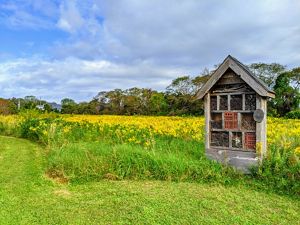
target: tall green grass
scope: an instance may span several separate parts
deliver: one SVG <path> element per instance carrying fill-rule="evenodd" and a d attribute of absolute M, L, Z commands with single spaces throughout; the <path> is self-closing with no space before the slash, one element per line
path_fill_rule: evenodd
<path fill-rule="evenodd" d="M 203 153 L 203 145 L 196 142 L 188 142 L 176 140 L 158 139 L 156 148 L 146 150 L 142 147 L 137 145 L 123 144 L 112 144 L 106 141 L 90 142 L 82 142 L 72 143 L 58 148 L 54 148 L 49 152 L 48 163 L 49 172 L 64 175 L 74 182 L 82 182 L 94 180 L 99 180 L 104 178 L 117 180 L 126 179 L 150 179 L 176 181 L 211 182 L 222 182 L 220 183 L 233 182 L 237 178 L 243 176 L 232 169 L 224 167 L 214 162 L 206 160 Z M 172 151 L 164 147 L 170 144 L 174 150 Z"/>
<path fill-rule="evenodd" d="M 48 116 L 30 115 L 25 114 L 19 124 L 13 128 L 0 123 L 0 133 L 23 137 L 43 144 L 47 150 L 47 169 L 46 173 L 50 176 L 76 183 L 105 179 L 121 180 L 126 179 L 145 179 L 194 182 L 214 182 L 231 185 L 243 183 L 253 187 L 271 190 L 278 192 L 300 195 L 300 162 L 291 152 L 284 152 L 275 146 L 270 149 L 270 153 L 261 166 L 253 170 L 250 177 L 243 175 L 231 168 L 206 159 L 204 152 L 204 144 L 198 141 L 159 135 L 153 135 L 132 126 L 133 133 L 123 133 L 126 137 L 118 135 L 118 131 L 123 129 L 122 125 L 106 126 L 100 126 L 87 122 L 67 122 L 55 115 Z M 129 139 L 131 134 L 137 140 L 136 144 L 125 141 Z M 145 145 L 150 141 L 151 145 Z"/>

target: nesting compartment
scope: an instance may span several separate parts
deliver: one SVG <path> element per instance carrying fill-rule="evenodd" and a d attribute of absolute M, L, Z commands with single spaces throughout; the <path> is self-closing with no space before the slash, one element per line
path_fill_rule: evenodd
<path fill-rule="evenodd" d="M 245 94 L 245 110 L 255 110 L 256 108 L 256 95 L 254 94 Z"/>
<path fill-rule="evenodd" d="M 214 129 L 222 129 L 222 113 L 212 113 L 211 116 L 211 127 Z"/>
<path fill-rule="evenodd" d="M 217 96 L 211 96 L 210 102 L 210 104 L 211 102 L 210 107 L 212 111 L 214 110 L 217 110 Z"/>
<path fill-rule="evenodd" d="M 242 129 L 245 130 L 255 131 L 256 127 L 256 122 L 255 122 L 253 117 L 253 113 L 241 113 L 241 119 Z"/>
<path fill-rule="evenodd" d="M 243 110 L 243 104 L 242 95 L 231 95 L 230 98 L 230 109 L 233 110 Z"/>
<path fill-rule="evenodd" d="M 223 131 L 213 131 L 211 134 L 211 144 L 212 146 L 221 147 L 229 147 L 229 132 Z"/>
<path fill-rule="evenodd" d="M 219 109 L 222 110 L 228 110 L 228 96 L 226 95 L 221 95 L 220 98 L 220 105 Z"/>
<path fill-rule="evenodd" d="M 253 117 L 253 113 L 256 108 L 256 95 L 251 93 L 239 94 L 234 94 L 230 93 L 226 94 L 222 93 L 217 93 L 210 97 L 211 118 L 210 123 L 210 145 L 214 147 L 235 150 L 251 151 L 255 151 L 256 141 L 256 137 L 255 133 L 256 129 L 256 123 Z"/>

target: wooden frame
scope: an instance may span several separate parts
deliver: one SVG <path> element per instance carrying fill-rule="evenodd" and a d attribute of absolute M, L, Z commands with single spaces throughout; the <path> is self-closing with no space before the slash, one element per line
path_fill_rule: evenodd
<path fill-rule="evenodd" d="M 238 94 L 242 96 L 242 109 L 240 110 L 231 110 L 230 105 L 230 96 L 233 95 L 237 95 L 236 93 L 232 94 L 233 93 L 225 93 L 227 94 L 221 93 L 223 94 L 213 94 L 207 95 L 207 99 L 206 101 L 212 96 L 217 96 L 217 110 L 212 110 L 210 109 L 211 107 L 207 105 L 208 109 L 209 107 L 209 113 L 207 109 L 206 115 L 206 119 L 209 115 L 208 125 L 207 126 L 206 133 L 209 133 L 213 131 L 219 132 L 228 131 L 229 133 L 229 147 L 221 147 L 223 148 L 235 150 L 250 151 L 243 148 L 236 148 L 232 147 L 232 132 L 241 132 L 243 137 L 244 137 L 244 133 L 249 132 L 254 132 L 257 130 L 251 130 L 242 128 L 242 114 L 250 113 L 254 113 L 254 110 L 242 110 L 245 109 L 245 94 L 239 93 L 241 94 Z M 225 124 L 225 120 L 224 116 L 226 112 L 238 113 L 237 114 L 238 118 L 237 123 L 238 121 L 238 125 L 237 128 L 226 128 Z M 213 122 L 212 118 L 212 114 L 214 114 L 215 113 L 221 113 L 222 115 L 222 128 L 213 128 L 211 125 L 212 121 Z M 226 110 L 220 110 L 220 100 L 219 96 L 228 96 L 228 109 Z M 246 94 L 254 94 L 254 92 L 247 92 Z M 211 146 L 213 147 L 220 148 L 217 146 Z M 242 145 L 244 146 L 244 139 Z M 210 138 L 209 143 L 211 140 Z M 209 145 L 211 145 L 210 142 Z"/>

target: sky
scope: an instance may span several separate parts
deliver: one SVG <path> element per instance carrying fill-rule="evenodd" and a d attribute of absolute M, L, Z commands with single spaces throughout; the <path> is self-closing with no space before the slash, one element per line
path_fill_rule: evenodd
<path fill-rule="evenodd" d="M 99 92 L 118 88 L 125 89 L 133 87 L 150 88 L 157 90 L 163 90 L 177 77 L 184 75 L 197 76 L 206 68 L 212 68 L 230 54 L 245 64 L 260 62 L 270 63 L 275 62 L 285 65 L 289 68 L 300 66 L 300 0 L 267 0 L 263 1 L 209 0 L 205 1 L 193 0 L 73 0 L 0 0 L 0 97 L 8 98 L 32 95 L 45 100 L 58 102 L 63 98 L 68 97 L 78 101 L 89 101 Z"/>

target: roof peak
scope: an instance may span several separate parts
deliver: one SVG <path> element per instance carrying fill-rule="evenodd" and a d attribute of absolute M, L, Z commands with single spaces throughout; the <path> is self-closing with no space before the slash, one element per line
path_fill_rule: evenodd
<path fill-rule="evenodd" d="M 256 92 L 260 95 L 263 96 L 270 97 L 274 97 L 274 92 L 269 89 L 266 84 L 253 74 L 251 70 L 245 65 L 231 55 L 228 55 L 220 65 L 214 72 L 204 86 L 199 90 L 197 94 L 197 98 L 203 98 L 205 95 L 215 84 L 224 74 L 228 68 L 230 68 L 237 74 Z"/>

